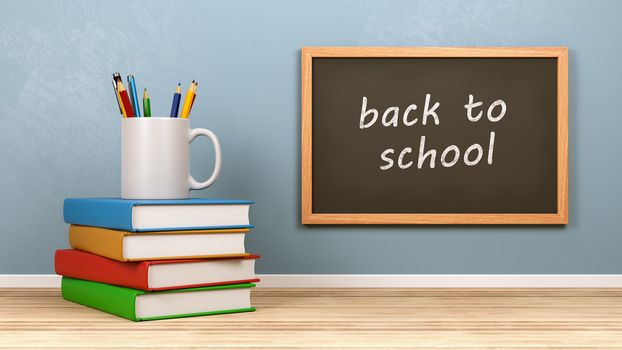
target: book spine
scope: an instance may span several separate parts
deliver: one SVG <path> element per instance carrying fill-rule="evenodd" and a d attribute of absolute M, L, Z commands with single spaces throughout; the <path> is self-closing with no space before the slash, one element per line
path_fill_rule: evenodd
<path fill-rule="evenodd" d="M 101 201 L 77 198 L 65 199 L 63 209 L 64 219 L 65 223 L 101 227 L 130 231 L 134 231 L 132 220 L 133 203 L 129 202 L 115 201 Z"/>
<path fill-rule="evenodd" d="M 117 261 L 93 254 L 77 250 L 64 249 L 66 250 L 57 250 L 55 256 L 55 270 L 57 274 L 73 278 L 110 284 L 148 291 L 148 277 L 147 273 L 148 263 L 124 262 Z"/>
<path fill-rule="evenodd" d="M 134 321 L 138 321 L 135 311 L 135 304 L 136 296 L 143 293 L 136 290 L 96 282 L 86 281 L 66 277 L 62 277 L 61 292 L 64 299 L 105 312 Z"/>
<path fill-rule="evenodd" d="M 126 261 L 123 255 L 123 243 L 124 237 L 127 232 L 86 226 L 69 225 L 69 243 L 72 248 L 77 249 L 119 261 Z"/>

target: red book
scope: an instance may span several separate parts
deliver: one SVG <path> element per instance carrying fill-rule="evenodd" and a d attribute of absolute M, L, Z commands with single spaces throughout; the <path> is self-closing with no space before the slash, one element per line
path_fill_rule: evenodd
<path fill-rule="evenodd" d="M 255 282 L 259 281 L 254 274 L 255 260 L 260 257 L 255 255 L 233 258 L 189 259 L 145 261 L 135 262 L 122 262 L 74 249 L 56 250 L 55 259 L 55 270 L 57 274 L 74 278 L 127 287 L 147 291 L 166 290 L 228 284 Z"/>

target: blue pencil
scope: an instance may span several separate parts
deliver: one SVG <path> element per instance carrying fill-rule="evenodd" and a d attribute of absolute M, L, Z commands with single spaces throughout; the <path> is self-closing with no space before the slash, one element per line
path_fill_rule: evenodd
<path fill-rule="evenodd" d="M 171 111 L 171 118 L 177 118 L 178 116 L 178 112 L 180 103 L 181 95 L 181 88 L 180 83 L 179 83 L 174 94 L 172 106 Z"/>
<path fill-rule="evenodd" d="M 127 77 L 128 85 L 132 102 L 135 117 L 140 117 L 140 111 L 137 93 L 136 88 L 135 80 L 133 75 L 128 75 Z"/>

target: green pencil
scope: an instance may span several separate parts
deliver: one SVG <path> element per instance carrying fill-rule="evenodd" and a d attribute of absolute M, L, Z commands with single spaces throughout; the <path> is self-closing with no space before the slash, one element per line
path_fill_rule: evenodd
<path fill-rule="evenodd" d="M 150 100 L 149 95 L 146 88 L 144 89 L 143 100 L 143 105 L 144 117 L 151 117 Z"/>

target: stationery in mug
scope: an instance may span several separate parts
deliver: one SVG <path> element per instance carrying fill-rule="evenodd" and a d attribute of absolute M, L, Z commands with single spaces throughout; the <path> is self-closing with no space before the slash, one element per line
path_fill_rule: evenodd
<path fill-rule="evenodd" d="M 151 111 L 150 100 L 149 95 L 146 88 L 144 90 L 143 99 L 143 103 L 144 117 L 151 117 Z"/>
<path fill-rule="evenodd" d="M 178 116 L 178 112 L 180 103 L 181 95 L 181 88 L 180 83 L 179 83 L 174 94 L 173 99 L 170 116 L 172 118 L 177 118 Z"/>
<path fill-rule="evenodd" d="M 193 80 L 191 83 L 190 87 L 187 92 L 183 107 L 182 112 L 181 118 L 186 118 L 186 120 L 189 116 L 192 103 L 196 94 L 196 90 L 197 86 L 196 82 Z"/>
<path fill-rule="evenodd" d="M 118 89 L 125 113 L 125 115 L 129 118 L 131 118 L 135 116 L 132 105 L 131 103 L 126 89 L 122 82 L 119 81 L 117 84 Z"/>
<path fill-rule="evenodd" d="M 121 82 L 121 76 L 119 72 L 113 74 L 113 85 L 120 113 L 124 118 L 128 116 L 127 115 L 118 89 L 118 83 Z"/>
<path fill-rule="evenodd" d="M 137 91 L 135 81 L 135 79 L 133 75 L 128 75 L 127 77 L 128 85 L 130 92 L 130 96 L 133 107 L 133 112 L 136 117 L 140 117 L 140 110 L 138 102 Z"/>
<path fill-rule="evenodd" d="M 113 87 L 120 114 L 122 114 L 124 118 L 141 117 L 138 95 L 135 78 L 132 74 L 127 76 L 127 89 L 122 82 L 121 74 L 117 72 L 113 74 Z M 178 83 L 173 98 L 170 115 L 171 118 L 177 118 L 188 119 L 196 98 L 198 83 L 193 79 L 185 97 L 182 106 L 181 101 L 181 83 Z M 144 117 L 152 117 L 150 96 L 145 87 L 143 95 L 143 113 Z"/>

